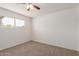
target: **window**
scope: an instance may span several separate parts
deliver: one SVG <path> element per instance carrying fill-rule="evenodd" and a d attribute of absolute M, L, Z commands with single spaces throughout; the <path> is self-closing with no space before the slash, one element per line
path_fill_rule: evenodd
<path fill-rule="evenodd" d="M 14 19 L 9 17 L 5 17 L 3 18 L 2 19 L 2 25 L 4 26 L 8 26 L 13 27 L 14 25 Z"/>
<path fill-rule="evenodd" d="M 0 20 L 2 20 L 1 23 L 2 27 L 24 27 L 24 20 L 17 19 L 15 18 L 8 17 L 4 17 Z"/>
<path fill-rule="evenodd" d="M 22 20 L 16 19 L 16 27 L 23 27 L 24 25 L 24 21 Z"/>

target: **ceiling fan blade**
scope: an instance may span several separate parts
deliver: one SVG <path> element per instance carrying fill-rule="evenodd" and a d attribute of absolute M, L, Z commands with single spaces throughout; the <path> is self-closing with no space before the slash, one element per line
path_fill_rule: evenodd
<path fill-rule="evenodd" d="M 34 7 L 39 10 L 40 10 L 40 7 L 39 7 L 35 5 L 32 6 Z"/>

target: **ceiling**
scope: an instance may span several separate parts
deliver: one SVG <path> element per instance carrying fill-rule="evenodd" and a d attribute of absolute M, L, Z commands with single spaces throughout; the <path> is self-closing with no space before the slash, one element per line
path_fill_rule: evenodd
<path fill-rule="evenodd" d="M 73 4 L 72 3 L 70 4 L 65 4 L 67 3 L 63 4 L 65 3 L 61 4 L 57 3 L 59 4 L 55 3 L 32 3 L 40 7 L 40 10 L 35 10 L 27 11 L 26 6 L 27 2 L 26 4 L 16 3 L 0 3 L 0 7 L 4 8 L 17 13 L 30 17 L 34 17 L 32 18 L 37 17 L 44 15 L 58 11 L 60 11 L 66 9 L 75 7 L 77 4 Z"/>

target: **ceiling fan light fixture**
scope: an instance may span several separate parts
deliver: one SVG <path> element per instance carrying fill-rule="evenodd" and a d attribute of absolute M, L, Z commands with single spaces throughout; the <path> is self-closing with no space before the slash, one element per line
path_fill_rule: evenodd
<path fill-rule="evenodd" d="M 26 7 L 29 12 L 30 9 L 30 4 L 26 4 L 28 5 Z"/>
<path fill-rule="evenodd" d="M 27 8 L 28 11 L 35 9 L 34 8 L 32 4 L 30 3 L 28 3 L 26 8 Z"/>
<path fill-rule="evenodd" d="M 30 4 L 30 9 L 33 10 L 34 8 L 32 4 Z"/>

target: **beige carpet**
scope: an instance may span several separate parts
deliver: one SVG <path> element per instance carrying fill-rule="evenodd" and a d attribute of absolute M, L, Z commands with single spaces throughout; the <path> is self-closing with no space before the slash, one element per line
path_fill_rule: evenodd
<path fill-rule="evenodd" d="M 66 49 L 54 46 L 52 46 L 40 43 L 32 41 L 25 43 L 11 48 L 7 49 L 4 50 L 0 52 L 0 56 L 77 56 L 78 54 L 78 52 L 76 51 Z"/>

